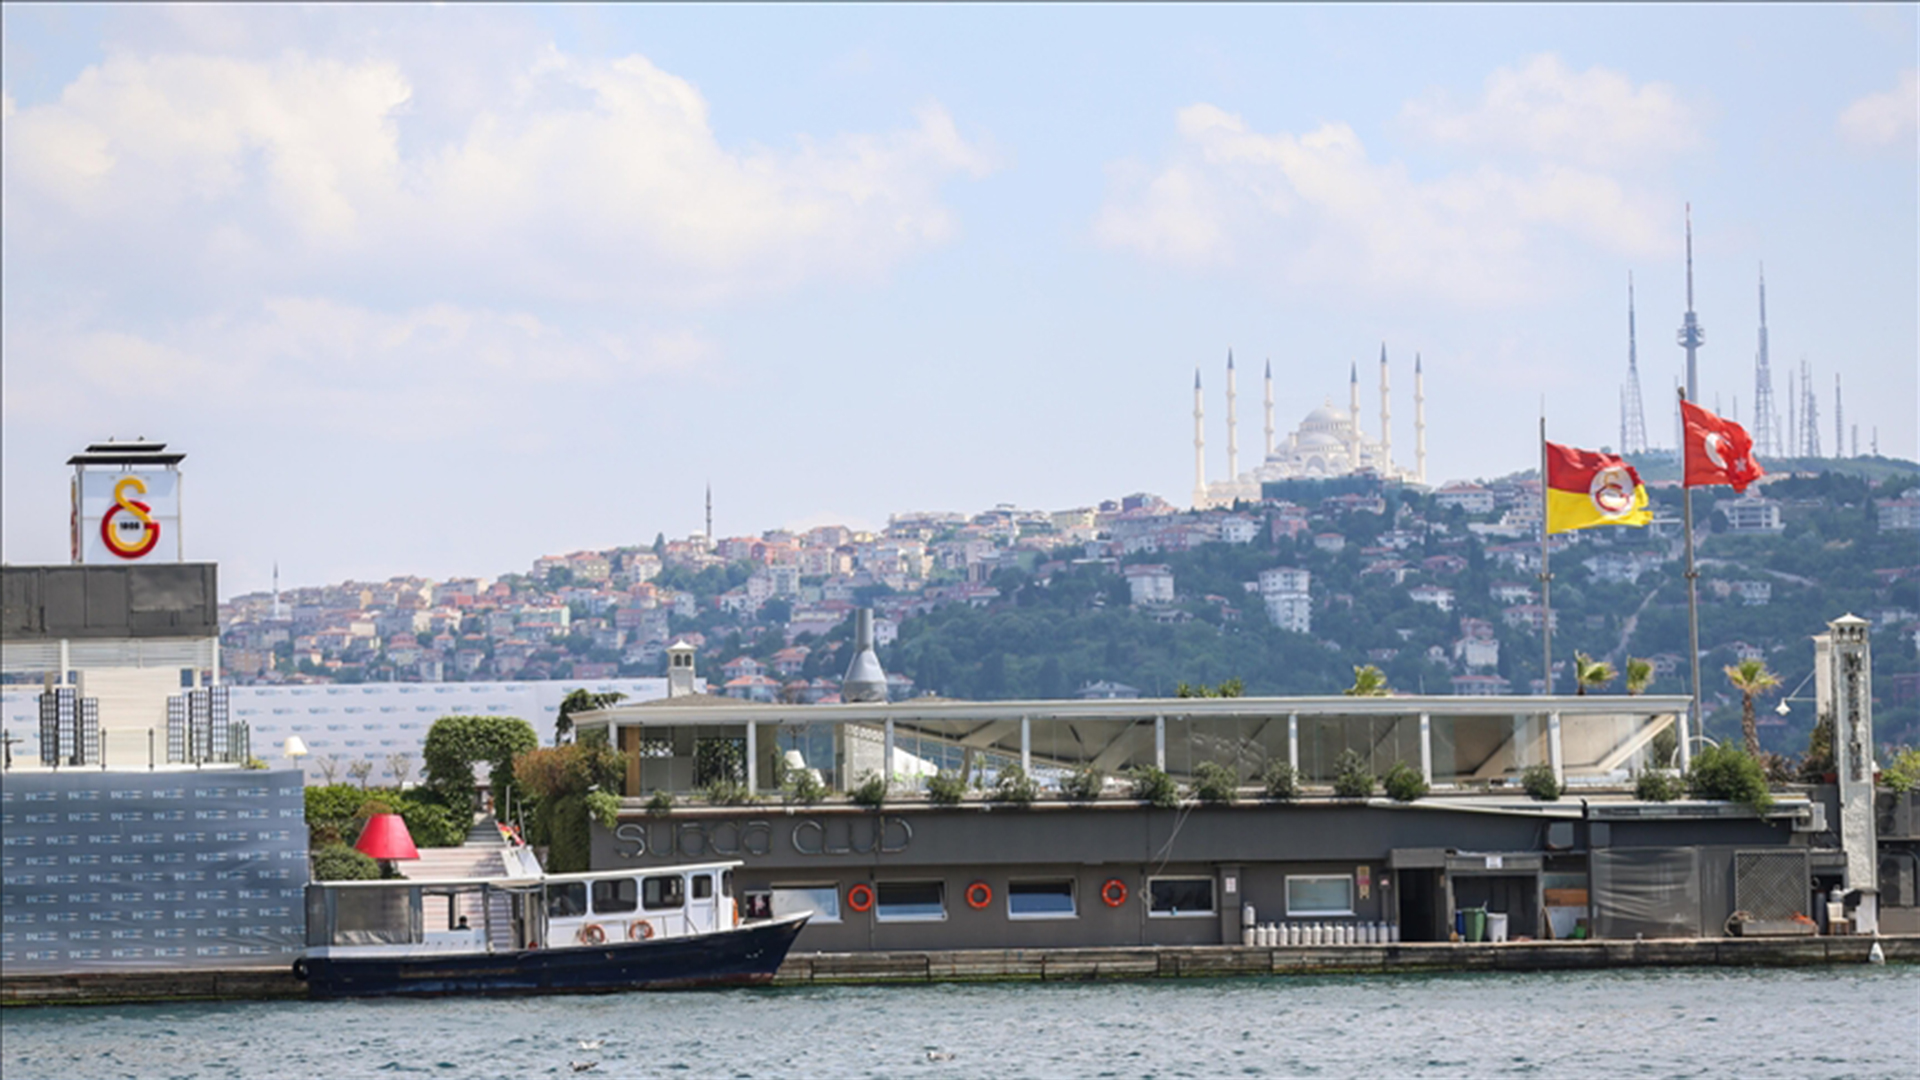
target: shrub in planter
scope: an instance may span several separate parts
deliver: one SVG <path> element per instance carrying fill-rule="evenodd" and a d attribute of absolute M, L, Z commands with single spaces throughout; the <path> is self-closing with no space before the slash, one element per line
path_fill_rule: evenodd
<path fill-rule="evenodd" d="M 649 813 L 657 815 L 663 815 L 670 812 L 674 804 L 674 796 L 667 790 L 656 790 L 647 802 L 646 808 Z"/>
<path fill-rule="evenodd" d="M 1237 795 L 1238 777 L 1233 769 L 1220 763 L 1207 761 L 1195 767 L 1193 792 L 1201 801 L 1212 804 L 1231 804 Z"/>
<path fill-rule="evenodd" d="M 1070 774 L 1062 783 L 1062 790 L 1067 798 L 1074 801 L 1089 802 L 1097 800 L 1103 792 L 1106 778 L 1102 771 L 1089 765 Z"/>
<path fill-rule="evenodd" d="M 858 805 L 872 809 L 879 809 L 885 804 L 888 794 L 888 784 L 886 778 L 868 771 L 862 777 L 860 782 L 851 793 L 851 800 Z"/>
<path fill-rule="evenodd" d="M 1635 777 L 1635 797 L 1644 802 L 1669 802 L 1679 798 L 1685 793 L 1685 786 L 1681 777 L 1671 771 L 1662 769 L 1646 769 Z"/>
<path fill-rule="evenodd" d="M 929 799 L 938 805 L 957 805 L 963 800 L 967 788 L 966 781 L 958 775 L 948 770 L 942 770 L 927 779 L 926 788 Z"/>
<path fill-rule="evenodd" d="M 1396 762 L 1383 778 L 1383 786 L 1387 794 L 1396 801 L 1411 802 L 1423 797 L 1429 793 L 1429 786 L 1421 772 L 1404 762 Z"/>
<path fill-rule="evenodd" d="M 1171 776 L 1157 767 L 1144 765 L 1135 768 L 1130 772 L 1132 798 L 1145 801 L 1158 808 L 1171 808 L 1177 806 L 1179 801 L 1179 787 Z"/>
<path fill-rule="evenodd" d="M 1366 798 L 1374 794 L 1375 778 L 1366 761 L 1357 751 L 1348 748 L 1336 760 L 1334 786 L 1335 795 L 1348 798 Z"/>
<path fill-rule="evenodd" d="M 1261 774 L 1260 779 L 1265 793 L 1268 798 L 1280 801 L 1291 801 L 1299 797 L 1300 787 L 1297 772 L 1289 762 L 1276 760 L 1269 762 Z"/>
<path fill-rule="evenodd" d="M 1561 795 L 1562 787 L 1551 766 L 1544 764 L 1536 764 L 1526 768 L 1522 775 L 1522 787 L 1530 797 L 1540 801 L 1557 801 Z"/>
<path fill-rule="evenodd" d="M 1898 750 L 1892 757 L 1892 762 L 1883 768 L 1880 780 L 1883 785 L 1895 793 L 1905 793 L 1920 788 L 1920 748 L 1909 747 Z"/>
<path fill-rule="evenodd" d="M 1746 804 L 1757 813 L 1766 811 L 1773 803 L 1762 764 L 1737 747 L 1731 745 L 1707 746 L 1694 757 L 1686 779 L 1688 791 L 1696 798 L 1723 800 Z"/>
<path fill-rule="evenodd" d="M 813 769 L 795 769 L 787 774 L 784 788 L 788 801 L 810 807 L 825 798 L 828 793 L 827 787 Z"/>
<path fill-rule="evenodd" d="M 719 806 L 730 806 L 747 804 L 752 801 L 746 785 L 729 777 L 722 776 L 711 779 L 701 790 L 703 796 L 710 805 Z"/>
<path fill-rule="evenodd" d="M 364 854 L 344 844 L 331 844 L 315 850 L 312 857 L 311 870 L 313 881 L 374 880 L 381 878 L 381 871 L 377 862 Z"/>
<path fill-rule="evenodd" d="M 1037 796 L 1038 786 L 1018 764 L 1005 766 L 998 774 L 991 796 L 994 801 L 1024 806 L 1030 804 Z"/>

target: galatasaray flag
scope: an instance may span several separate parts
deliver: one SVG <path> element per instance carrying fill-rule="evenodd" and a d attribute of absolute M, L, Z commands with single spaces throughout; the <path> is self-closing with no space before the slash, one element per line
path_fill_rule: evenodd
<path fill-rule="evenodd" d="M 1684 484 L 1688 487 L 1726 484 L 1732 486 L 1736 493 L 1742 493 L 1751 482 L 1764 475 L 1764 471 L 1753 456 L 1751 439 L 1747 431 L 1736 422 L 1722 418 L 1683 399 L 1681 405 L 1685 437 L 1685 459 Z"/>
<path fill-rule="evenodd" d="M 1551 534 L 1600 525 L 1646 526 L 1652 519 L 1647 492 L 1633 467 L 1617 456 L 1582 450 L 1547 442 L 1545 446 L 1546 473 L 1545 502 L 1546 531 Z"/>

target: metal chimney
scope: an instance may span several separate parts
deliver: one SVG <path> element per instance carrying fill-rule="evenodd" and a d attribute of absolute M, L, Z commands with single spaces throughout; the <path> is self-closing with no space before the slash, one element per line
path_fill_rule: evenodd
<path fill-rule="evenodd" d="M 883 702 L 888 699 L 886 675 L 874 650 L 872 609 L 858 609 L 855 613 L 855 655 L 844 678 L 841 693 L 843 702 Z"/>

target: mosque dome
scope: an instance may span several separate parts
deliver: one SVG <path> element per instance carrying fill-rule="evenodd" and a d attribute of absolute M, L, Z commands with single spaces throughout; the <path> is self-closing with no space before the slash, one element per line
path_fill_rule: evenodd
<path fill-rule="evenodd" d="M 1341 445 L 1340 440 L 1333 435 L 1323 431 L 1312 431 L 1302 436 L 1300 440 L 1300 446 L 1304 449 L 1336 448 Z"/>

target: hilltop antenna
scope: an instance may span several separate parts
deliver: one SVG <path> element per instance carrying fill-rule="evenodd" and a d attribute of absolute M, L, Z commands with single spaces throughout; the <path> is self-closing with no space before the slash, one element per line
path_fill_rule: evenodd
<path fill-rule="evenodd" d="M 1697 384 L 1697 350 L 1704 342 L 1704 331 L 1698 322 L 1694 308 L 1693 267 L 1690 209 L 1689 202 L 1686 206 L 1686 284 L 1687 306 L 1682 325 L 1677 334 L 1678 343 L 1686 350 L 1685 386 L 1688 400 L 1698 403 L 1699 398 Z"/>
<path fill-rule="evenodd" d="M 1621 448 L 1624 454 L 1644 454 L 1648 449 L 1644 410 L 1637 364 L 1637 340 L 1635 316 L 1633 278 L 1629 272 L 1629 363 L 1628 382 L 1623 392 Z"/>
<path fill-rule="evenodd" d="M 1835 428 L 1835 458 L 1845 457 L 1845 446 L 1844 435 L 1845 431 L 1841 385 L 1841 375 L 1836 371 L 1834 392 L 1835 404 L 1834 424 Z"/>
<path fill-rule="evenodd" d="M 1754 418 L 1754 442 L 1756 451 L 1763 456 L 1778 456 L 1781 452 L 1780 437 L 1773 411 L 1773 395 L 1769 356 L 1764 267 L 1762 263 L 1759 278 L 1759 322 L 1755 377 Z"/>

